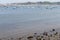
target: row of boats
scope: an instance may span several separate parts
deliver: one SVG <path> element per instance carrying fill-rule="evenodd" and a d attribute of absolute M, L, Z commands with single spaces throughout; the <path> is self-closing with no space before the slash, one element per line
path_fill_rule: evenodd
<path fill-rule="evenodd" d="M 15 7 L 4 7 L 6 8 L 10 8 L 14 9 L 19 8 L 40 8 L 51 9 L 58 8 L 56 7 L 51 7 L 45 6 L 47 7 L 36 6 L 37 7 L 33 6 L 23 6 L 17 7 L 13 6 Z"/>

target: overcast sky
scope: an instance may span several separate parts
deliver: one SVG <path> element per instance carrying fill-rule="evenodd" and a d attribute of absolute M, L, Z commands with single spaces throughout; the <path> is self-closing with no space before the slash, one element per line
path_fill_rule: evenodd
<path fill-rule="evenodd" d="M 40 1 L 48 1 L 55 2 L 60 1 L 60 0 L 0 0 L 0 3 L 9 3 L 20 2 L 25 2 L 29 1 L 33 2 Z"/>

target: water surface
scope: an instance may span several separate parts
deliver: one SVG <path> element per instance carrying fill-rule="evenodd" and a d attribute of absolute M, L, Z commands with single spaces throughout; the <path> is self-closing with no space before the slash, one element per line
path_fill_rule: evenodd
<path fill-rule="evenodd" d="M 54 6 L 50 5 L 52 6 L 48 5 L 46 6 L 30 6 L 32 7 L 27 6 L 13 7 L 0 7 L 0 35 L 1 37 L 4 36 L 17 33 L 22 33 L 31 32 L 35 32 L 39 31 L 48 30 L 52 28 L 60 28 L 59 25 L 60 27 L 60 13 L 59 9 L 60 11 L 60 6 L 58 6 L 52 5 Z"/>

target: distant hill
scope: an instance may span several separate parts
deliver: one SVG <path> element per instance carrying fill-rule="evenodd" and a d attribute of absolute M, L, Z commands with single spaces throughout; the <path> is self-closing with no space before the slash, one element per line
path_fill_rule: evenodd
<path fill-rule="evenodd" d="M 50 2 L 46 1 L 42 2 L 41 1 L 39 2 L 31 2 L 19 3 L 12 3 L 6 4 L 6 6 L 14 6 L 25 5 L 60 5 L 60 2 Z M 4 6 L 5 6 L 5 5 L 4 5 Z"/>
<path fill-rule="evenodd" d="M 60 2 L 51 2 L 45 1 L 43 2 L 31 2 L 19 3 L 11 3 L 14 4 L 27 4 L 25 5 L 30 4 L 60 4 Z"/>

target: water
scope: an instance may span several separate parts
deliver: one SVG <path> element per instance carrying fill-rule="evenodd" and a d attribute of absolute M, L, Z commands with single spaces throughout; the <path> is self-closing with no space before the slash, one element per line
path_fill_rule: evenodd
<path fill-rule="evenodd" d="M 60 27 L 60 13 L 59 9 L 60 11 L 60 6 L 56 5 L 58 6 L 52 5 L 54 6 L 50 5 L 52 6 L 46 5 L 48 6 L 35 6 L 31 7 L 27 6 L 26 8 L 26 6 L 14 7 L 0 7 L 0 35 L 1 37 L 13 34 L 17 33 L 15 34 L 19 33 L 23 34 L 21 33 L 34 32 L 39 32 L 37 31 L 41 32 L 40 31 L 48 30 L 52 28 L 60 28 L 59 25 Z"/>

